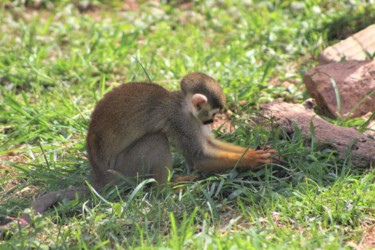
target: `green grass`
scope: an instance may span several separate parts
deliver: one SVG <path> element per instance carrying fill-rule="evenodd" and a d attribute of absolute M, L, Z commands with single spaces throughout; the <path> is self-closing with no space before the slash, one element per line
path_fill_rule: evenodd
<path fill-rule="evenodd" d="M 177 89 L 179 81 L 187 72 L 202 71 L 216 78 L 224 88 L 237 130 L 229 135 L 216 130 L 217 137 L 244 146 L 271 145 L 279 151 L 284 161 L 254 172 L 236 170 L 203 178 L 196 182 L 184 184 L 185 191 L 178 194 L 173 187 L 151 189 L 140 183 L 135 189 L 125 185 L 110 188 L 100 197 L 93 194 L 91 198 L 62 203 L 41 217 L 34 217 L 34 226 L 16 230 L 1 242 L 0 249 L 44 249 L 48 247 L 60 249 L 148 249 L 152 248 L 181 249 L 328 249 L 370 247 L 367 240 L 375 219 L 375 173 L 374 169 L 360 170 L 351 164 L 350 157 L 340 160 L 335 152 L 304 141 L 297 132 L 290 140 L 279 140 L 282 131 L 269 131 L 250 122 L 260 104 L 279 98 L 292 102 L 301 102 L 307 96 L 302 81 L 303 74 L 314 65 L 321 49 L 335 41 L 328 40 L 341 24 L 352 20 L 347 14 L 348 10 L 356 12 L 355 21 L 362 24 L 373 7 L 360 1 L 343 2 L 310 0 L 302 2 L 286 1 L 197 1 L 192 9 L 182 10 L 172 3 L 156 7 L 143 1 L 138 11 L 122 11 L 123 1 L 92 1 L 96 7 L 80 14 L 76 1 L 56 1 L 42 1 L 40 9 L 31 9 L 32 1 L 9 1 L 0 4 L 0 218 L 0 222 L 6 222 L 5 216 L 16 217 L 29 207 L 33 198 L 48 191 L 83 185 L 90 174 L 85 149 L 85 137 L 90 115 L 97 101 L 111 88 L 124 82 L 149 80 L 142 67 L 152 80 L 171 90 Z M 187 172 L 186 165 L 181 156 L 176 153 L 174 174 Z"/>

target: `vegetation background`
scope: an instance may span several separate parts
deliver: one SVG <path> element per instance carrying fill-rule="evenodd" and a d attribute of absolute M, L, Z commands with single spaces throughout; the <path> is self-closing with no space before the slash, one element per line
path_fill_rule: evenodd
<path fill-rule="evenodd" d="M 340 160 L 334 150 L 303 140 L 298 132 L 287 139 L 280 139 L 283 131 L 268 131 L 263 125 L 251 122 L 259 105 L 280 98 L 289 102 L 302 102 L 307 96 L 302 81 L 303 74 L 316 64 L 319 53 L 327 46 L 375 22 L 374 0 L 360 1 L 311 0 L 301 1 L 258 0 L 182 1 L 137 1 L 137 5 L 130 6 L 119 0 L 99 1 L 57 0 L 3 0 L 0 9 L 0 225 L 27 210 L 33 198 L 48 191 L 84 185 L 90 171 L 85 153 L 85 136 L 91 113 L 97 101 L 111 88 L 125 82 L 151 80 L 171 90 L 178 89 L 179 80 L 188 72 L 202 71 L 216 78 L 224 88 L 232 115 L 230 121 L 238 127 L 233 132 L 214 131 L 218 138 L 241 145 L 253 147 L 271 145 L 279 151 L 284 162 L 272 164 L 259 171 L 232 171 L 203 178 L 196 182 L 183 184 L 185 191 L 177 193 L 176 186 L 153 189 L 147 188 L 144 181 L 134 188 L 126 184 L 111 188 L 101 196 L 93 193 L 90 198 L 61 203 L 42 217 L 34 216 L 33 226 L 4 233 L 0 248 L 5 249 L 172 249 L 361 249 L 375 248 L 375 169 L 359 170 L 352 165 L 350 159 Z M 186 165 L 179 153 L 175 153 L 175 174 L 188 172 Z M 352 125 L 349 120 L 341 125 Z"/>

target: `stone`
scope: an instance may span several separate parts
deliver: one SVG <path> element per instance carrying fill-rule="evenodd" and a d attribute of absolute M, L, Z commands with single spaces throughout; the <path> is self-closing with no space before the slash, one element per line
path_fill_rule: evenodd
<path fill-rule="evenodd" d="M 365 135 L 371 138 L 375 139 L 375 118 L 373 113 L 375 112 L 374 110 L 374 112 L 370 112 L 362 117 L 366 122 L 368 122 L 367 126 L 365 126 L 363 133 Z"/>
<path fill-rule="evenodd" d="M 310 70 L 304 75 L 303 79 L 308 92 L 312 98 L 314 98 L 318 107 L 322 110 L 326 110 L 336 117 L 345 117 L 349 115 L 351 117 L 359 117 L 375 110 L 375 61 L 343 61 L 345 62 L 332 63 L 318 66 Z M 336 84 L 341 101 L 341 112 L 338 114 L 338 109 L 336 96 L 332 81 L 333 79 Z"/>
<path fill-rule="evenodd" d="M 375 51 L 375 24 L 374 24 L 342 41 L 334 45 L 327 48 L 320 54 L 319 59 L 319 64 L 324 64 L 334 62 L 339 62 L 343 60 L 366 60 L 370 59 L 366 53 L 366 50 L 370 55 L 374 55 Z"/>

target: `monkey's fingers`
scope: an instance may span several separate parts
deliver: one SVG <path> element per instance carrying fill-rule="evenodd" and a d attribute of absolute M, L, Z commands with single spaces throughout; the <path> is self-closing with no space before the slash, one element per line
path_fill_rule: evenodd
<path fill-rule="evenodd" d="M 254 150 L 257 151 L 261 151 L 261 150 L 269 152 L 273 154 L 278 153 L 277 150 L 271 149 L 272 148 L 268 145 L 264 146 L 264 147 L 262 150 L 259 146 Z"/>
<path fill-rule="evenodd" d="M 280 163 L 281 161 L 281 157 L 278 155 L 276 154 L 280 153 L 276 150 L 272 149 L 271 150 L 269 146 L 266 150 L 266 152 L 270 153 L 271 154 L 270 159 L 270 161 L 276 163 Z"/>
<path fill-rule="evenodd" d="M 257 155 L 257 162 L 264 163 L 266 163 L 270 162 L 272 154 L 267 152 L 264 152 Z"/>
<path fill-rule="evenodd" d="M 273 154 L 277 154 L 279 152 L 277 150 L 271 149 L 267 149 L 266 152 L 267 152 L 273 155 Z"/>
<path fill-rule="evenodd" d="M 254 152 L 258 155 L 268 155 L 266 154 L 272 155 L 277 153 L 277 150 L 271 149 L 267 149 L 269 150 L 257 150 Z"/>
<path fill-rule="evenodd" d="M 266 159 L 266 163 L 265 161 L 264 164 L 269 163 L 279 163 L 284 162 L 280 156 L 278 155 L 278 151 L 273 149 L 267 149 L 265 154 L 261 154 L 261 159 Z M 267 155 L 267 153 L 269 154 L 271 155 Z"/>
<path fill-rule="evenodd" d="M 272 161 L 272 162 L 281 164 L 282 163 L 288 163 L 286 161 L 282 159 L 279 155 L 275 155 L 271 157 Z"/>
<path fill-rule="evenodd" d="M 268 164 L 268 163 L 272 163 L 273 161 L 274 160 L 270 157 L 266 157 L 268 158 L 261 158 L 257 160 L 257 163 L 261 165 Z"/>
<path fill-rule="evenodd" d="M 257 158 L 260 159 L 266 159 L 271 158 L 272 154 L 268 152 L 264 152 L 262 153 L 257 155 Z"/>
<path fill-rule="evenodd" d="M 253 158 L 252 162 L 251 167 L 257 169 L 262 167 L 266 164 L 274 162 L 272 158 L 273 154 L 277 153 L 277 151 L 272 149 L 269 149 L 265 150 L 256 150 L 255 152 L 255 156 L 253 153 L 252 158 Z"/>

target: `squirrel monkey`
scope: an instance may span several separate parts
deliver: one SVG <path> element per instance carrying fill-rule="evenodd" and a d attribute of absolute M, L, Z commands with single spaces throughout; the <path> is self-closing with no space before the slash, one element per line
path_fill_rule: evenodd
<path fill-rule="evenodd" d="M 159 183 L 167 182 L 168 172 L 172 166 L 172 159 L 168 143 L 173 142 L 193 169 L 214 172 L 220 171 L 232 168 L 238 163 L 238 167 L 253 169 L 271 161 L 270 157 L 276 150 L 257 150 L 240 147 L 214 139 L 210 134 L 208 124 L 212 123 L 215 115 L 223 110 L 225 103 L 225 96 L 219 84 L 211 77 L 202 73 L 190 73 L 181 80 L 181 91 L 170 92 L 158 85 L 146 83 L 130 83 L 117 87 L 107 94 L 97 105 L 92 115 L 87 136 L 87 147 L 89 160 L 93 169 L 96 185 L 100 187 L 114 180 L 111 171 L 118 172 L 125 176 L 141 176 L 152 177 Z"/>
<path fill-rule="evenodd" d="M 172 166 L 172 159 L 169 147 L 170 142 L 174 143 L 192 168 L 198 170 L 212 172 L 218 172 L 232 168 L 236 165 L 241 168 L 256 169 L 267 163 L 271 162 L 271 156 L 277 151 L 270 149 L 262 150 L 248 149 L 214 139 L 210 134 L 209 124 L 213 122 L 215 114 L 223 110 L 225 103 L 225 97 L 219 84 L 211 77 L 202 73 L 190 73 L 181 80 L 181 91 L 170 92 L 160 86 L 154 84 L 137 82 L 125 84 L 113 89 L 100 100 L 92 114 L 87 136 L 87 148 L 88 156 L 94 175 L 94 188 L 100 188 L 107 184 L 112 184 L 116 178 L 112 173 L 116 172 L 128 177 L 140 176 L 153 178 L 159 183 L 166 183 L 168 176 L 168 172 Z M 33 202 L 33 209 L 38 213 L 42 213 L 57 201 L 59 197 L 71 200 L 75 198 L 76 193 L 88 193 L 87 188 L 77 188 L 63 191 L 52 192 L 40 197 Z M 26 215 L 25 220 L 31 220 Z"/>

